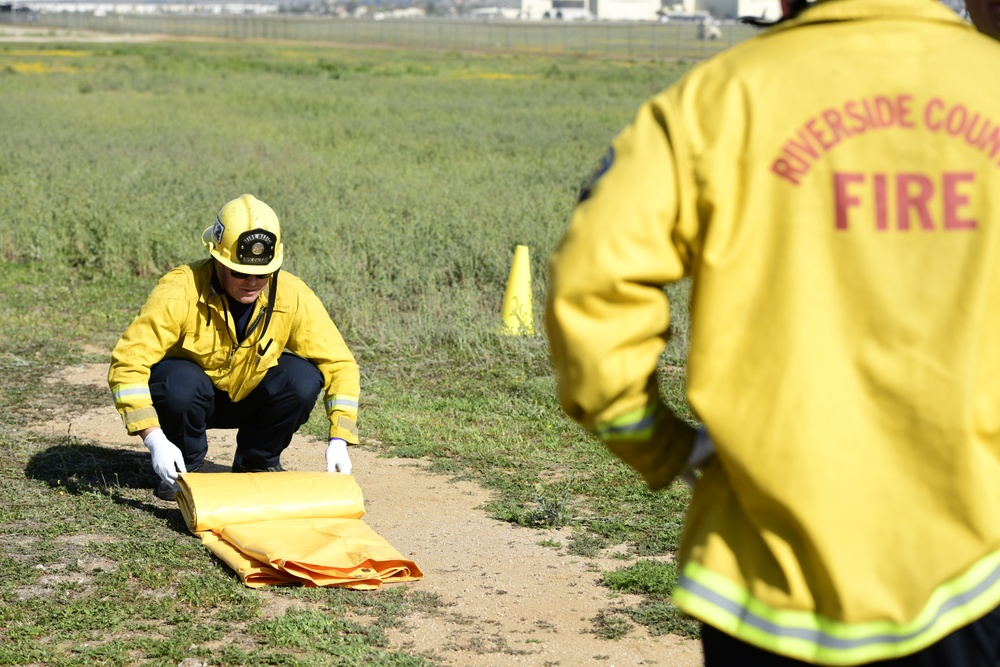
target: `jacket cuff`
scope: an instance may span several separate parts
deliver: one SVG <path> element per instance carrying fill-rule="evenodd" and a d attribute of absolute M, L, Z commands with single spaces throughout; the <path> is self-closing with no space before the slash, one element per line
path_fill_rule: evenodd
<path fill-rule="evenodd" d="M 677 418 L 669 409 L 664 408 L 664 413 L 656 425 L 651 438 L 644 440 L 607 438 L 603 441 L 609 450 L 640 474 L 650 489 L 655 490 L 666 488 L 682 472 L 693 449 L 697 435 L 697 429 Z"/>
<path fill-rule="evenodd" d="M 339 438 L 344 440 L 349 444 L 358 444 L 359 440 L 356 421 L 342 414 L 333 414 L 331 418 L 329 433 L 329 438 Z"/>
<path fill-rule="evenodd" d="M 129 435 L 135 435 L 147 428 L 160 427 L 160 423 L 156 412 L 154 408 L 150 407 L 137 410 L 126 411 L 123 417 L 123 423 Z"/>

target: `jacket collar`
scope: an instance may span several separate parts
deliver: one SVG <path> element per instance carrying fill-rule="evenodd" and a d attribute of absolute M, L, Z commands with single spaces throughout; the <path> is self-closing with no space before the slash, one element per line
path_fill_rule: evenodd
<path fill-rule="evenodd" d="M 886 18 L 937 21 L 967 26 L 971 30 L 975 29 L 939 0 L 818 0 L 797 17 L 778 24 L 776 29 L 785 29 L 803 25 L 826 22 Z"/>

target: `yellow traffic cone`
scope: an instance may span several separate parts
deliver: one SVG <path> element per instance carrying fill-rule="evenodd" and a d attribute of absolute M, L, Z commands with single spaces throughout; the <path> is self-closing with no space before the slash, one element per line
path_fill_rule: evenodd
<path fill-rule="evenodd" d="M 503 332 L 508 335 L 534 334 L 533 324 L 529 250 L 526 245 L 518 245 L 515 250 L 514 258 L 505 292 L 501 314 L 502 321 L 504 325 Z"/>

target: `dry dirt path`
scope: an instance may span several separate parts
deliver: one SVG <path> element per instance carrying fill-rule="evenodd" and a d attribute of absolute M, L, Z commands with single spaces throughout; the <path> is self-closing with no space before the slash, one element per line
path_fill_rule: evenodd
<path fill-rule="evenodd" d="M 652 637 L 639 628 L 616 642 L 593 635 L 593 617 L 613 603 L 629 600 L 599 585 L 600 571 L 620 568 L 624 562 L 569 556 L 564 549 L 538 545 L 543 539 L 567 543 L 568 533 L 527 529 L 491 519 L 480 508 L 490 494 L 476 484 L 429 472 L 424 462 L 407 459 L 380 458 L 377 446 L 352 447 L 354 474 L 365 496 L 366 523 L 421 567 L 426 577 L 410 585 L 438 595 L 444 604 L 443 613 L 413 615 L 392 637 L 394 646 L 434 655 L 455 667 L 564 667 L 650 665 L 665 667 L 699 667 L 703 664 L 699 643 L 674 636 Z M 44 429 L 53 433 L 68 433 L 89 444 L 145 451 L 139 439 L 127 436 L 109 399 L 108 407 L 78 415 L 65 422 L 45 424 Z M 324 470 L 323 443 L 316 438 L 296 436 L 281 462 L 290 470 Z M 209 469 L 224 470 L 231 464 L 234 447 L 233 431 L 210 431 Z M 106 367 L 102 363 L 68 367 L 51 381 L 106 386 Z M 260 589 L 266 605 L 281 605 L 283 601 Z M 281 613 L 276 607 L 265 613 Z"/>
<path fill-rule="evenodd" d="M 33 42 L 48 42 L 52 41 L 67 42 L 96 42 L 100 43 L 117 42 L 145 42 L 162 40 L 169 37 L 163 35 L 145 34 L 105 33 L 83 30 L 56 28 L 46 26 L 18 24 L 0 24 L 0 41 Z"/>

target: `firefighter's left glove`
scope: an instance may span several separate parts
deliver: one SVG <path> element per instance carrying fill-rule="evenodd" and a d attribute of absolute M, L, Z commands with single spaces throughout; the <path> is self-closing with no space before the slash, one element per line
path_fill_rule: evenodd
<path fill-rule="evenodd" d="M 143 439 L 144 444 L 150 450 L 154 470 L 162 481 L 172 484 L 176 482 L 180 473 L 186 473 L 182 451 L 168 439 L 160 428 L 156 428 Z"/>
<path fill-rule="evenodd" d="M 700 471 L 715 455 L 716 450 L 713 442 L 706 429 L 700 428 L 697 433 L 695 444 L 687 461 L 685 468 L 681 474 L 681 478 L 689 487 L 693 488 L 697 478 L 696 471 Z"/>
<path fill-rule="evenodd" d="M 351 474 L 352 464 L 347 451 L 347 444 L 345 440 L 338 438 L 331 438 L 325 454 L 328 472 L 340 472 L 346 474 Z"/>

